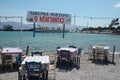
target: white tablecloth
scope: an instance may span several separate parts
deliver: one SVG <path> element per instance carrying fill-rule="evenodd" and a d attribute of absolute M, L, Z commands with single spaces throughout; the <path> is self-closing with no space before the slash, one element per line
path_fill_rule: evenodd
<path fill-rule="evenodd" d="M 42 64 L 42 68 L 46 68 L 48 71 L 49 67 L 49 62 L 50 64 L 49 56 L 27 56 L 22 62 L 21 64 L 24 70 L 25 68 L 25 62 L 41 62 Z"/>
<path fill-rule="evenodd" d="M 50 56 L 27 56 L 23 61 L 21 64 L 24 65 L 26 61 L 27 62 L 41 62 L 43 64 L 49 64 L 49 60 L 50 62 L 49 57 Z"/>
<path fill-rule="evenodd" d="M 1 52 L 1 54 L 22 54 L 23 50 L 22 52 L 22 49 L 18 48 L 3 48 Z"/>
<path fill-rule="evenodd" d="M 92 47 L 93 49 L 93 53 L 95 53 L 95 51 L 96 47 L 103 47 L 104 51 L 104 58 L 105 60 L 107 56 L 108 58 L 109 50 L 109 46 L 101 46 L 97 45 L 99 46 L 94 46 Z M 95 58 L 95 55 L 92 56 Z"/>
<path fill-rule="evenodd" d="M 76 53 L 77 53 L 77 49 L 75 48 L 61 48 L 57 50 L 58 57 L 59 56 L 61 56 L 61 50 L 66 50 L 70 51 L 70 59 L 73 60 Z"/>
<path fill-rule="evenodd" d="M 93 46 L 93 50 L 94 49 L 97 47 L 102 47 L 107 50 L 109 49 L 109 46 Z"/>
<path fill-rule="evenodd" d="M 22 62 L 21 64 L 22 68 L 21 72 L 22 74 L 22 78 L 24 74 L 25 76 L 26 73 L 25 62 L 34 62 L 32 61 L 37 62 L 41 62 L 42 64 L 42 68 L 45 69 L 49 70 L 49 62 L 50 64 L 49 56 L 27 56 Z"/>

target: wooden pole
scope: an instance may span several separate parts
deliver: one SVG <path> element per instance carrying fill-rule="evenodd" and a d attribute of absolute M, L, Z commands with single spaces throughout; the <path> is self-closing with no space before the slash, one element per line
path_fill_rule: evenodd
<path fill-rule="evenodd" d="M 23 18 L 21 16 L 21 23 L 20 34 L 20 47 L 22 50 L 22 22 Z"/>
<path fill-rule="evenodd" d="M 65 35 L 65 24 L 63 24 L 63 39 Z"/>

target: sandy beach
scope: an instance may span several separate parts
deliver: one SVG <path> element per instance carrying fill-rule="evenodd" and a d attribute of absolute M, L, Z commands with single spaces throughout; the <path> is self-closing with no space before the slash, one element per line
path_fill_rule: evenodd
<path fill-rule="evenodd" d="M 115 64 L 110 63 L 110 62 L 106 64 L 107 63 L 102 64 L 104 63 L 97 63 L 97 64 L 92 62 L 91 60 L 88 60 L 88 54 L 83 54 L 81 55 L 80 68 L 74 67 L 71 68 L 66 70 L 62 70 L 58 68 L 56 70 L 56 80 L 120 80 L 120 59 L 119 55 L 115 55 Z M 0 69 L 0 80 L 17 80 L 17 70 L 7 71 L 2 72 L 2 69 Z"/>

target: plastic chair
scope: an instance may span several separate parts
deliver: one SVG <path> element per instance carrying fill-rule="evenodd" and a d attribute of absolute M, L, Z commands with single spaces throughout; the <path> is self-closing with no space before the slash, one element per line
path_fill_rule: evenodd
<path fill-rule="evenodd" d="M 42 66 L 41 62 L 26 62 L 26 65 L 25 63 L 27 72 L 28 80 L 39 80 L 43 79 L 43 73 Z"/>
<path fill-rule="evenodd" d="M 16 58 L 16 62 L 19 68 L 20 65 L 21 67 L 21 55 L 17 55 Z"/>
<path fill-rule="evenodd" d="M 31 54 L 32 56 L 37 55 L 42 56 L 42 52 L 31 52 Z"/>

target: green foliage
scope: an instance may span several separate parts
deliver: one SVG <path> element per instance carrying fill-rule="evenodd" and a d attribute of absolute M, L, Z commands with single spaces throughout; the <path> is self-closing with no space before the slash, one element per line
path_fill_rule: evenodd
<path fill-rule="evenodd" d="M 111 27 L 118 25 L 119 25 L 119 18 L 115 18 L 117 19 L 113 19 L 110 24 L 109 27 L 110 30 L 114 29 Z"/>

